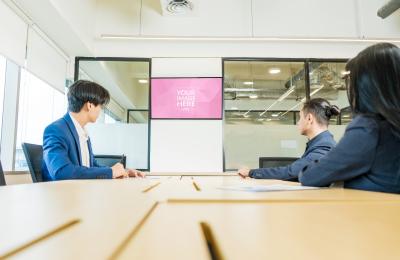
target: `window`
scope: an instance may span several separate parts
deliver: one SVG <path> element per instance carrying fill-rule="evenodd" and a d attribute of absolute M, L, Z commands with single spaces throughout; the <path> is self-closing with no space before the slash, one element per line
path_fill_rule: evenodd
<path fill-rule="evenodd" d="M 244 167 L 257 168 L 259 157 L 271 156 L 298 157 L 304 152 L 306 140 L 299 134 L 295 124 L 299 117 L 298 113 L 301 108 L 301 104 L 306 100 L 305 75 L 305 61 L 292 61 L 288 62 L 278 61 L 243 60 L 224 60 L 224 97 L 225 113 L 224 138 L 225 170 L 232 170 Z"/>
<path fill-rule="evenodd" d="M 0 136 L 1 138 L 2 122 L 3 109 L 4 95 L 5 82 L 6 70 L 6 59 L 2 56 L 0 54 Z"/>
<path fill-rule="evenodd" d="M 94 154 L 125 155 L 127 159 L 127 168 L 149 169 L 149 110 L 150 60 L 146 59 L 124 59 L 118 60 L 118 58 L 105 60 L 89 58 L 79 58 L 78 62 L 79 68 L 78 79 L 86 79 L 96 82 L 106 88 L 110 94 L 111 99 L 95 124 L 88 124 L 87 129 L 91 138 Z M 111 132 L 114 138 L 109 138 Z"/>
<path fill-rule="evenodd" d="M 21 75 L 19 99 L 17 139 L 15 155 L 15 170 L 26 170 L 27 168 L 25 157 L 22 150 L 21 143 L 25 142 L 37 144 L 42 144 L 43 140 L 43 134 L 45 127 L 65 114 L 67 110 L 66 100 L 65 95 L 52 87 L 26 70 L 22 69 Z"/>

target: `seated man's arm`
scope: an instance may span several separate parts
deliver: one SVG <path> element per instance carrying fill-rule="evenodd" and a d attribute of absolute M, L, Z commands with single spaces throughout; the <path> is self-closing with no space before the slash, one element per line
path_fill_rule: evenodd
<path fill-rule="evenodd" d="M 268 179 L 291 180 L 296 180 L 301 170 L 314 161 L 318 160 L 329 152 L 331 148 L 327 146 L 319 146 L 321 147 L 316 147 L 305 156 L 297 160 L 291 164 L 287 166 L 278 167 L 264 168 L 250 170 L 249 175 L 250 177 L 258 179 Z"/>

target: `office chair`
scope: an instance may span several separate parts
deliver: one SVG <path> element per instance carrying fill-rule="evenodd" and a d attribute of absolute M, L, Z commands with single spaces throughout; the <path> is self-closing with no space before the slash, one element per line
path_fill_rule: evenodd
<path fill-rule="evenodd" d="M 286 166 L 292 163 L 298 159 L 300 158 L 292 157 L 260 157 L 259 160 L 259 166 L 260 168 L 264 168 L 277 167 Z M 298 182 L 298 178 L 296 177 L 297 178 L 287 179 L 285 180 L 288 181 Z"/>
<path fill-rule="evenodd" d="M 6 184 L 3 170 L 2 165 L 0 160 L 0 186 L 5 186 Z"/>
<path fill-rule="evenodd" d="M 126 167 L 126 156 L 124 155 L 94 155 L 94 157 L 98 164 L 102 166 L 111 167 L 117 163 L 119 162 L 123 164 L 124 168 Z"/>
<path fill-rule="evenodd" d="M 32 179 L 33 183 L 42 182 L 43 182 L 42 170 L 41 170 L 43 158 L 43 149 L 41 145 L 32 144 L 28 143 L 22 143 L 23 152 L 24 152 L 29 169 Z"/>
<path fill-rule="evenodd" d="M 264 168 L 275 167 L 286 166 L 292 163 L 298 159 L 299 158 L 293 157 L 260 157 L 259 160 L 259 168 Z"/>

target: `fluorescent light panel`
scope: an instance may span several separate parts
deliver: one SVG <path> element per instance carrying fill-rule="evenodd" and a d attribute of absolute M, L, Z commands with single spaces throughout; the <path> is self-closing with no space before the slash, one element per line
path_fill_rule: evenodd
<path fill-rule="evenodd" d="M 251 88 L 225 88 L 224 91 L 227 92 L 246 92 L 257 91 L 257 89 Z"/>
<path fill-rule="evenodd" d="M 296 86 L 294 84 L 292 87 L 288 89 L 285 93 L 281 95 L 278 99 L 279 102 L 283 101 L 286 97 L 287 97 L 295 90 Z"/>
<path fill-rule="evenodd" d="M 270 74 L 278 74 L 282 71 L 278 68 L 270 68 L 269 71 Z"/>

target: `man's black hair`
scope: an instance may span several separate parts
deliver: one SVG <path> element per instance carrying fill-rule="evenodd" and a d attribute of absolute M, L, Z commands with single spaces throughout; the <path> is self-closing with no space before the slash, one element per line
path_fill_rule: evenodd
<path fill-rule="evenodd" d="M 95 105 L 95 106 L 100 105 L 107 105 L 110 100 L 110 96 L 108 91 L 103 87 L 97 83 L 85 80 L 79 80 L 75 82 L 70 86 L 67 96 L 68 98 L 68 110 L 71 112 L 80 112 L 83 107 L 85 103 L 89 102 Z"/>
<path fill-rule="evenodd" d="M 313 114 L 319 124 L 324 125 L 328 125 L 330 120 L 331 116 L 334 116 L 339 115 L 340 111 L 338 107 L 334 105 L 332 105 L 326 100 L 322 98 L 314 98 L 304 103 L 302 110 L 305 115 L 309 114 L 309 113 Z"/>

